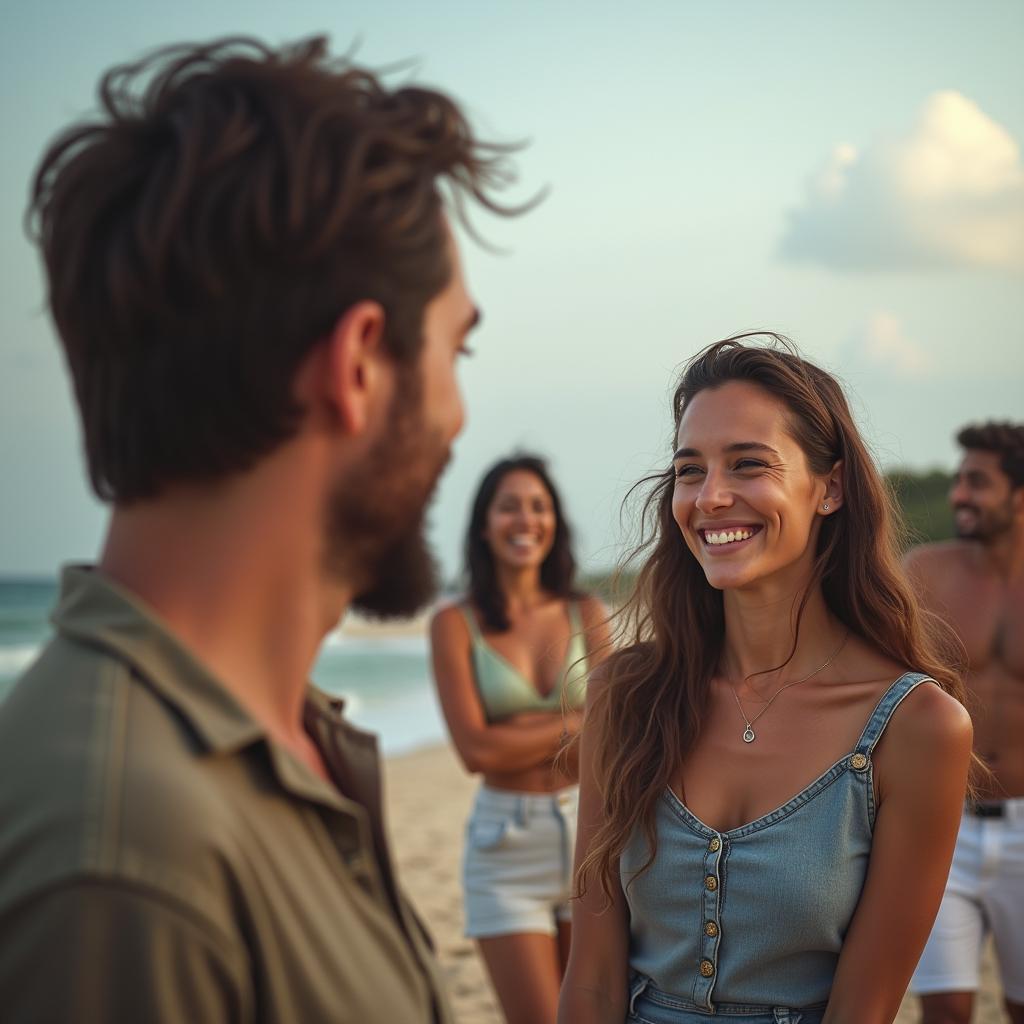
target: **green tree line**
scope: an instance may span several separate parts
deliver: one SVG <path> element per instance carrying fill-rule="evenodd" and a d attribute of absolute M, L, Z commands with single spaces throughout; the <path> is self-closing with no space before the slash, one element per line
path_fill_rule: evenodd
<path fill-rule="evenodd" d="M 902 469 L 888 472 L 885 477 L 900 506 L 907 529 L 907 545 L 950 539 L 953 535 L 953 523 L 948 501 L 948 495 L 953 479 L 952 474 L 939 470 L 923 472 Z"/>

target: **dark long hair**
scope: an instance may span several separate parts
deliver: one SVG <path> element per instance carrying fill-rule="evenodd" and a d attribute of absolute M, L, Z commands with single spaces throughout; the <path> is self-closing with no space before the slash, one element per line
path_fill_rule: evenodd
<path fill-rule="evenodd" d="M 631 557 L 647 556 L 621 621 L 626 646 L 608 657 L 606 686 L 597 692 L 587 723 L 603 805 L 602 820 L 579 872 L 578 886 L 581 893 L 596 881 L 609 899 L 616 883 L 612 867 L 635 828 L 641 829 L 648 843 L 647 869 L 656 856 L 655 805 L 700 735 L 724 640 L 723 595 L 711 586 L 681 537 L 671 509 L 675 475 L 671 467 L 648 480 L 654 484 L 643 506 L 641 541 Z M 812 473 L 825 475 L 842 459 L 845 502 L 837 512 L 822 521 L 812 576 L 797 615 L 819 584 L 829 611 L 854 633 L 903 664 L 926 673 L 963 703 L 962 655 L 949 629 L 920 608 L 899 561 L 900 518 L 891 496 L 853 420 L 843 390 L 832 376 L 798 356 L 781 335 L 740 334 L 707 347 L 688 363 L 672 398 L 674 437 L 687 406 L 698 393 L 735 381 L 752 382 L 780 401 L 788 409 L 791 433 L 805 454 Z M 767 337 L 768 346 L 748 343 L 753 337 Z"/>
<path fill-rule="evenodd" d="M 503 478 L 512 471 L 526 471 L 538 477 L 551 498 L 556 523 L 553 544 L 540 568 L 541 583 L 544 589 L 558 597 L 570 598 L 579 596 L 573 586 L 576 566 L 572 551 L 571 530 L 564 514 L 559 493 L 552 480 L 545 460 L 537 455 L 518 453 L 498 461 L 486 471 L 475 496 L 465 540 L 465 563 L 470 600 L 480 611 L 487 627 L 501 633 L 509 628 L 505 596 L 498 583 L 493 554 L 484 536 L 488 511 Z"/>

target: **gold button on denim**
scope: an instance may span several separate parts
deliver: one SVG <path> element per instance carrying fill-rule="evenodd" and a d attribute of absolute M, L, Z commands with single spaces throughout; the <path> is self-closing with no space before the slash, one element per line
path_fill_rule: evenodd
<path fill-rule="evenodd" d="M 709 848 L 710 852 L 718 852 L 721 847 L 721 840 L 717 837 L 715 837 L 710 840 L 709 844 Z"/>
<path fill-rule="evenodd" d="M 706 959 L 701 961 L 700 966 L 700 972 L 702 976 L 707 977 L 713 976 L 715 972 L 714 964 L 709 960 Z"/>
<path fill-rule="evenodd" d="M 705 879 L 705 885 L 707 890 L 712 892 L 716 890 L 718 886 L 718 881 L 716 877 L 712 875 L 708 875 Z"/>
<path fill-rule="evenodd" d="M 708 921 L 705 923 L 704 930 L 705 934 L 710 937 L 716 937 L 719 930 L 717 924 L 713 921 Z"/>
<path fill-rule="evenodd" d="M 850 763 L 852 768 L 858 771 L 863 771 L 868 766 L 868 759 L 863 753 L 855 753 L 850 759 Z"/>

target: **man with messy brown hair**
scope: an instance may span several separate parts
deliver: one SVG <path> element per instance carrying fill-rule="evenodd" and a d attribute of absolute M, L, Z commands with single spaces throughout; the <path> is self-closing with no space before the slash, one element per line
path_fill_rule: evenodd
<path fill-rule="evenodd" d="M 274 50 L 247 38 L 171 48 L 103 76 L 98 117 L 71 127 L 47 151 L 36 176 L 30 217 L 45 260 L 50 306 L 74 384 L 91 482 L 113 509 L 98 566 L 66 568 L 51 642 L 0 708 L 0 995 L 5 1020 L 430 1022 L 451 1020 L 425 934 L 395 879 L 384 830 L 375 739 L 351 726 L 307 680 L 321 641 L 351 606 L 382 617 L 412 613 L 433 595 L 434 566 L 423 536 L 425 509 L 464 417 L 454 366 L 479 315 L 468 295 L 440 187 L 496 208 L 492 190 L 509 178 L 502 148 L 479 143 L 451 98 L 423 88 L 388 89 L 373 74 L 329 57 L 322 38 Z"/>
<path fill-rule="evenodd" d="M 942 905 L 911 986 L 922 998 L 923 1024 L 970 1024 L 984 940 L 991 934 L 999 963 L 1007 1012 L 1013 1024 L 1024 1024 L 1024 424 L 990 422 L 965 427 L 956 435 L 963 452 L 950 493 L 956 540 L 914 548 L 906 560 L 931 610 L 953 625 L 964 646 L 970 667 L 965 679 L 972 694 L 975 749 L 992 771 L 983 791 L 967 804 Z"/>

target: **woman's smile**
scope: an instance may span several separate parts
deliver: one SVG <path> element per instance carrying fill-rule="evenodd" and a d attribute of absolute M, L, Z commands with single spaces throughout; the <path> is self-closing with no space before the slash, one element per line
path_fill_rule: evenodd
<path fill-rule="evenodd" d="M 709 554 L 716 555 L 729 554 L 746 548 L 756 535 L 762 531 L 763 527 L 757 524 L 741 524 L 724 523 L 722 524 L 712 524 L 699 528 L 697 532 Z"/>
<path fill-rule="evenodd" d="M 495 558 L 514 567 L 519 568 L 545 559 L 553 544 L 557 523 L 551 496 L 544 483 L 534 472 L 518 469 L 507 473 L 499 484 L 487 513 L 485 535 Z"/>

